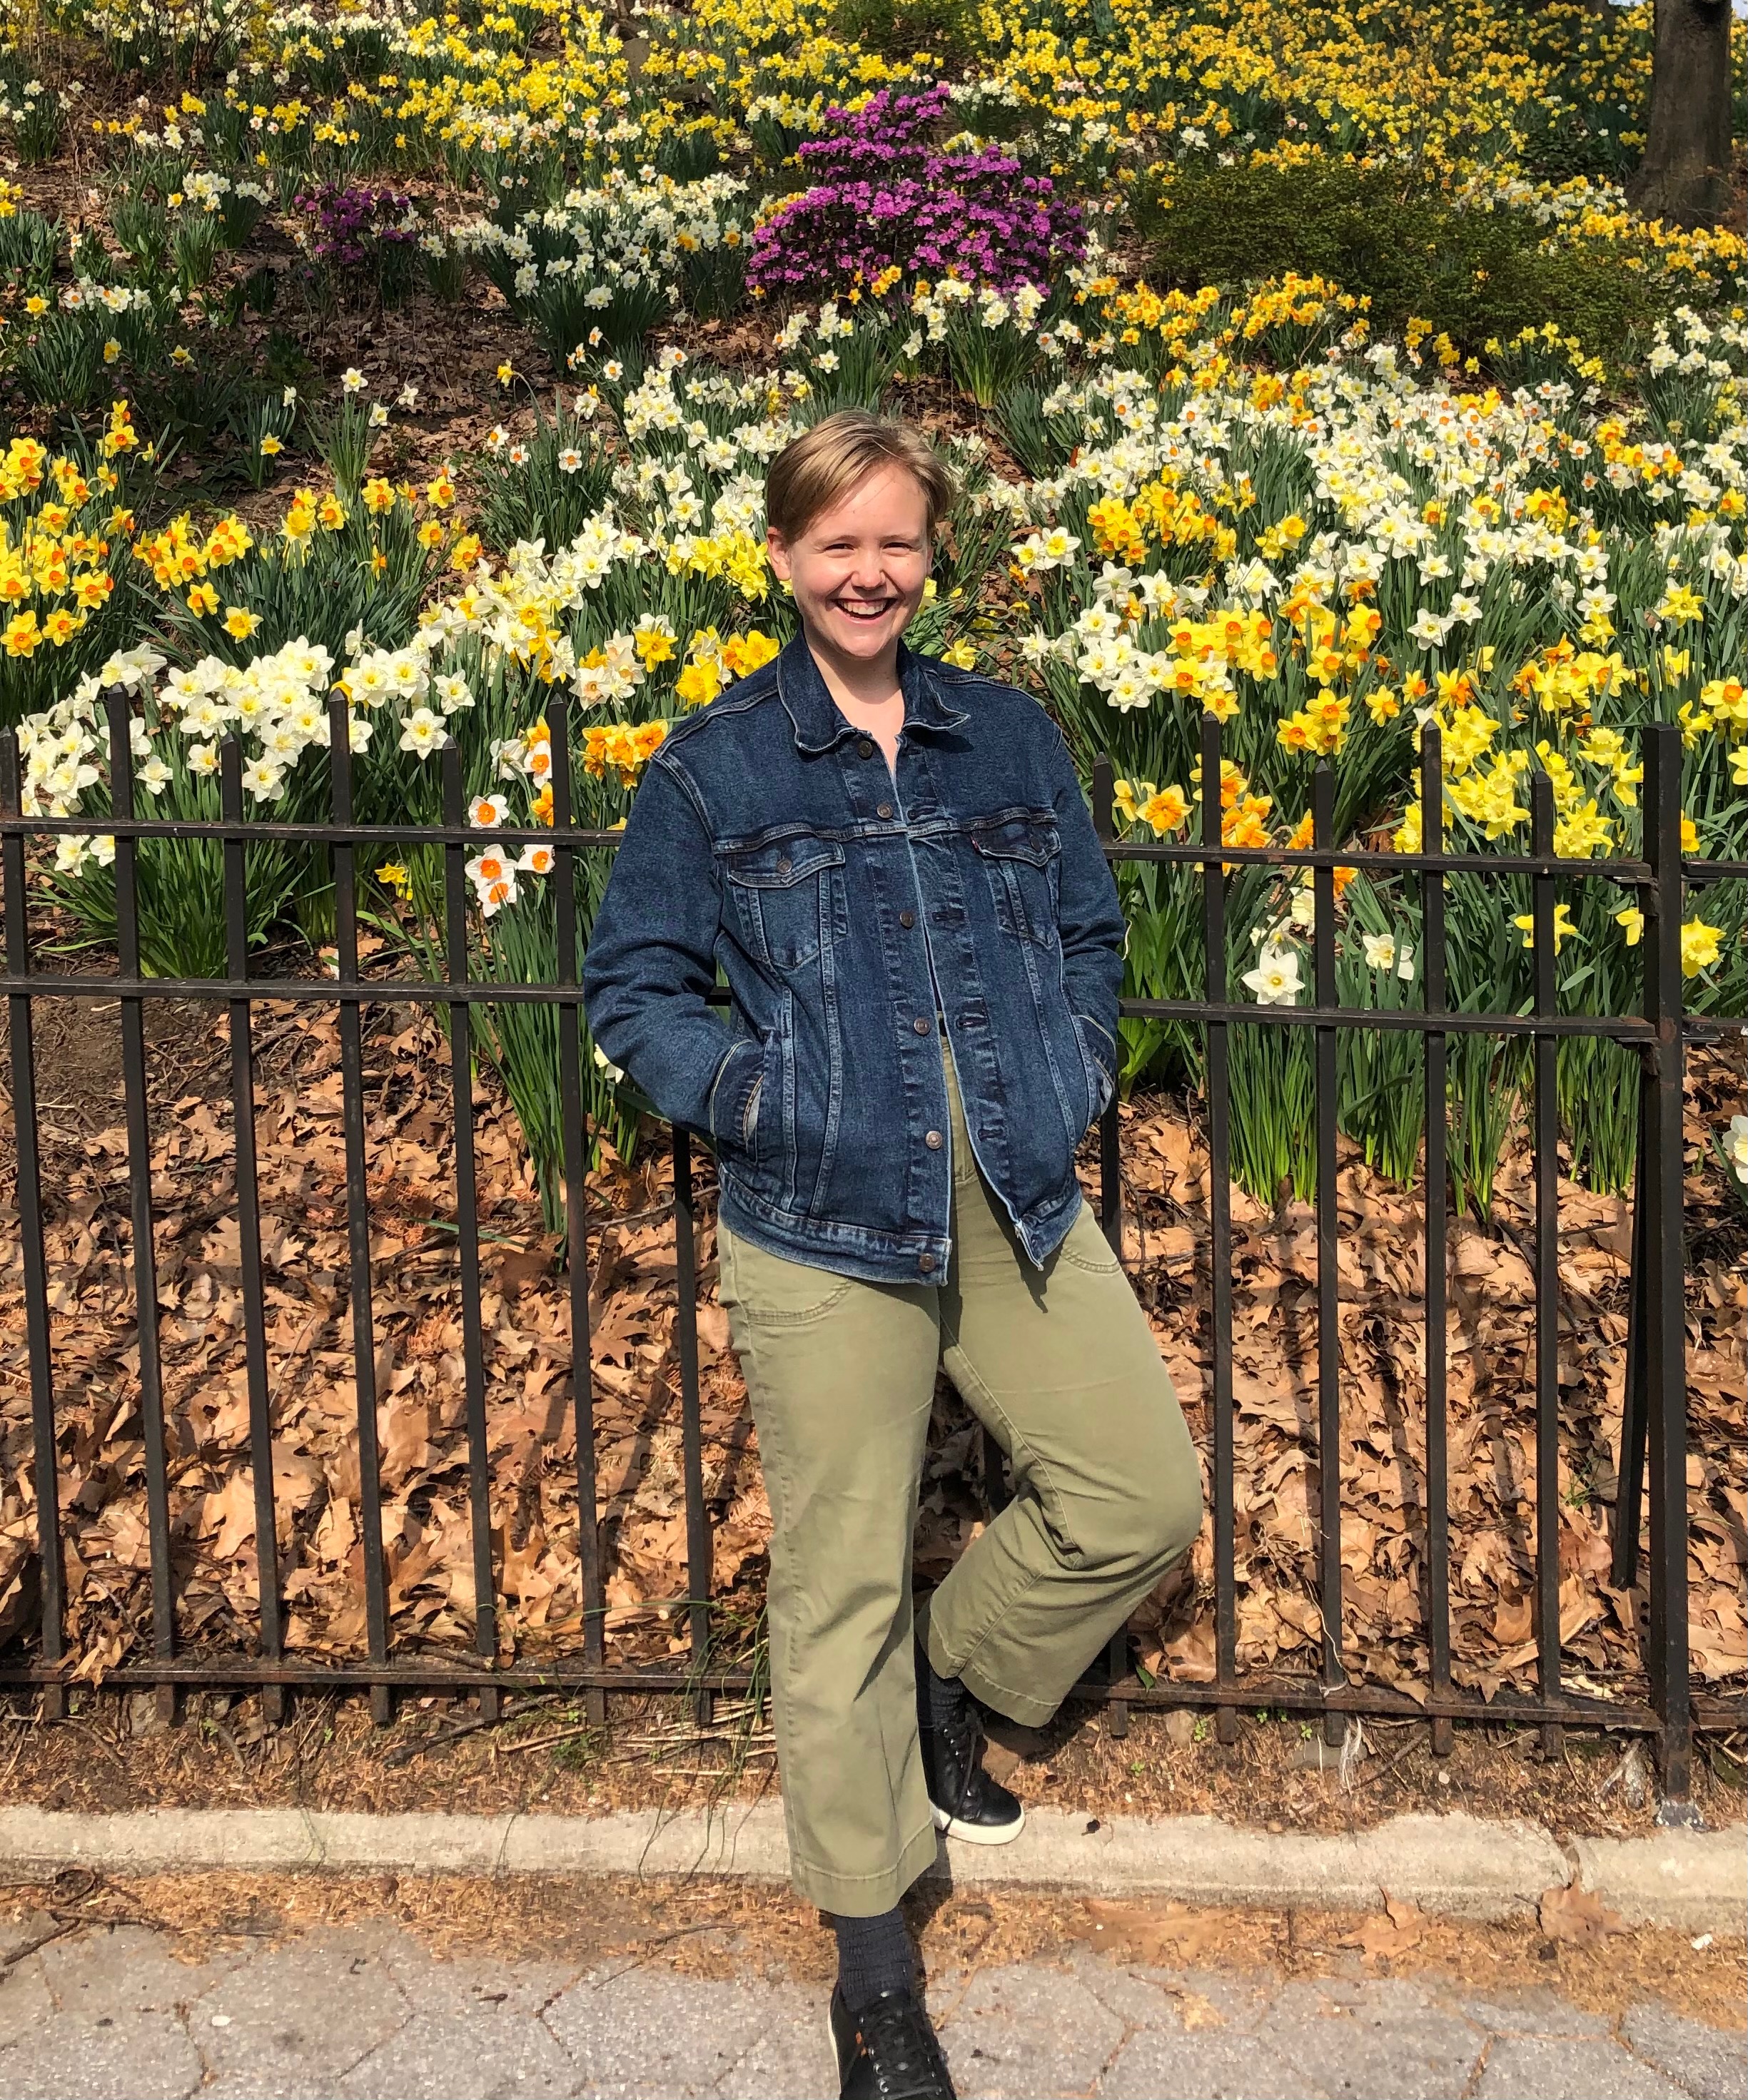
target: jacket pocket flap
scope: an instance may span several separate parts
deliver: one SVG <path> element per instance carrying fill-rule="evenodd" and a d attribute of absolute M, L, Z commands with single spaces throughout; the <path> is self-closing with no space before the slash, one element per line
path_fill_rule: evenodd
<path fill-rule="evenodd" d="M 842 846 L 832 841 L 804 836 L 730 853 L 724 858 L 728 879 L 747 887 L 764 889 L 790 887 L 828 867 L 842 865 L 845 858 Z"/>
<path fill-rule="evenodd" d="M 1042 867 L 1061 852 L 1061 835 L 1054 822 L 1022 815 L 975 828 L 969 836 L 976 850 L 988 858 L 1022 860 Z"/>

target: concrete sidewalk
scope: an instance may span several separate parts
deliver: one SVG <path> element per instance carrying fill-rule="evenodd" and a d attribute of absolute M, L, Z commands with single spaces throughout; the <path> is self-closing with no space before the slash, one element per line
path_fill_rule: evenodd
<path fill-rule="evenodd" d="M 1019 1840 L 999 1848 L 956 1846 L 950 1873 L 957 1885 L 1064 1889 L 1087 1895 L 1165 1896 L 1199 1904 L 1376 1910 L 1389 1894 L 1436 1915 L 1478 1921 L 1529 1917 L 1544 1891 L 1579 1880 L 1627 1923 L 1736 1935 L 1748 1929 L 1748 1847 L 1741 1824 L 1709 1833 L 1669 1829 L 1640 1838 L 1558 1840 L 1540 1824 L 1452 1814 L 1402 1815 L 1350 1833 L 1267 1832 L 1207 1816 L 1092 1818 L 1053 1809 L 1032 1809 Z M 287 1809 L 153 1810 L 90 1815 L 20 1807 L 0 1809 L 0 1869 L 35 1877 L 66 1865 L 92 1865 L 111 1875 L 192 1869 L 390 1871 L 494 1876 L 536 1873 L 717 1876 L 783 1883 L 790 1868 L 780 1802 L 668 1815 L 623 1811 L 593 1815 L 339 1813 Z M 936 1873 L 947 1872 L 944 1843 Z"/>
<path fill-rule="evenodd" d="M 33 1943 L 56 1928 L 46 1914 L 0 1930 L 0 2094 L 14 2100 L 818 2100 L 836 2091 L 824 2036 L 823 1990 L 764 1979 L 707 1982 L 633 1958 L 592 1967 L 477 1957 L 439 1962 L 397 1923 L 319 1929 L 274 1943 L 183 1961 L 173 1936 L 138 1926 L 99 1926 Z M 1241 1975 L 1132 1968 L 1080 1952 L 934 1979 L 930 1992 L 962 2100 L 1095 2095 L 1112 2100 L 1739 2100 L 1748 2079 L 1744 2036 L 1723 2033 L 1648 2002 L 1611 2024 L 1546 1991 L 1485 1997 L 1439 1979 L 1287 1980 L 1265 1970 Z"/>

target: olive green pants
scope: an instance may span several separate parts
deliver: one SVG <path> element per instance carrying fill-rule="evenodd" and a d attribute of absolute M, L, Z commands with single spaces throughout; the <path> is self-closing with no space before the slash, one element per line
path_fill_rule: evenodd
<path fill-rule="evenodd" d="M 942 1286 L 867 1284 L 777 1256 L 719 1227 L 722 1299 L 750 1395 L 774 1525 L 768 1595 L 773 1710 L 794 1886 L 803 1898 L 841 1916 L 869 1916 L 889 1908 L 936 1856 L 937 1841 L 921 1765 L 916 1715 L 911 1584 L 913 1525 L 938 1365 L 1009 1457 L 1015 1495 L 917 1612 L 931 1665 L 1017 1723 L 1042 1724 L 1119 1625 L 1193 1541 L 1203 1514 L 1198 1463 L 1148 1322 L 1088 1208 L 1040 1272 L 1027 1260 L 974 1163 L 948 1058 L 954 1173 L 951 1264 Z"/>

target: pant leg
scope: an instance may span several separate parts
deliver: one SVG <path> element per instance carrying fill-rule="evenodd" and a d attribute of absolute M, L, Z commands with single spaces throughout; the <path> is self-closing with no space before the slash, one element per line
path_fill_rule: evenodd
<path fill-rule="evenodd" d="M 788 1260 L 760 1248 L 718 1224 L 722 1299 L 749 1392 L 773 1521 L 768 1612 L 773 1710 L 794 1887 L 805 1899 L 841 1916 L 871 1916 L 889 1908 L 937 1855 L 937 1843 L 917 1743 L 911 1576 L 915 1511 L 939 1352 L 938 1291 L 927 1286 L 873 1286 Z"/>
<path fill-rule="evenodd" d="M 942 1361 L 956 1386 L 1010 1457 L 1015 1497 L 962 1557 L 925 1608 L 928 1654 L 938 1672 L 960 1676 L 991 1707 L 1024 1724 L 1043 1723 L 1113 1633 L 1193 1542 L 1203 1519 L 1199 1464 L 1152 1332 L 1116 1258 L 1087 1207 L 1041 1272 L 1030 1263 L 974 1166 L 956 1088 L 950 1085 L 956 1147 L 952 1269 L 941 1297 Z"/>

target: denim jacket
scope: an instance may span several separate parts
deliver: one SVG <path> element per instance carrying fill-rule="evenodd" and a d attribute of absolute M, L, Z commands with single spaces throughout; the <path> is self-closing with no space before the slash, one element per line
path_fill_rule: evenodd
<path fill-rule="evenodd" d="M 1010 1215 L 1026 1255 L 1040 1265 L 1069 1232 L 1082 1199 L 1074 1167 L 1077 1145 L 1112 1092 L 1124 926 L 1115 886 L 1061 734 L 1039 703 L 1019 691 L 900 647 L 905 712 L 895 767 L 840 713 L 802 637 L 669 735 L 640 783 L 587 954 L 583 986 L 594 1040 L 671 1120 L 707 1134 L 717 1152 L 721 1217 L 751 1242 L 809 1265 L 876 1282 L 941 1282 L 947 1273 L 953 1162 L 941 1035 L 944 1024 L 978 1168 Z M 720 970 L 729 990 L 728 1012 L 706 1003 Z"/>

